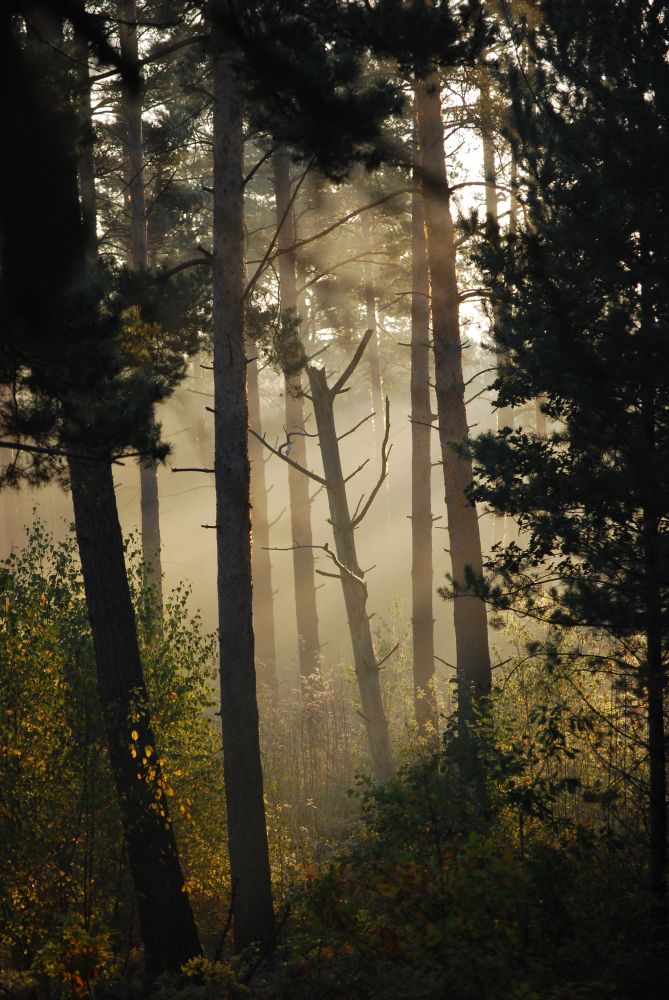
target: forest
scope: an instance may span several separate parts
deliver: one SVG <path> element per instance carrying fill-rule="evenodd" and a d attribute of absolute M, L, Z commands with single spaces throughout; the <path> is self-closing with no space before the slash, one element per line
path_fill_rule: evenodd
<path fill-rule="evenodd" d="M 665 1000 L 669 995 L 669 914 L 667 892 L 667 667 L 669 663 L 669 3 L 656 0 L 7 0 L 0 4 L 0 650 L 0 996 L 16 1000 L 221 1000 L 238 997 L 352 1000 Z"/>

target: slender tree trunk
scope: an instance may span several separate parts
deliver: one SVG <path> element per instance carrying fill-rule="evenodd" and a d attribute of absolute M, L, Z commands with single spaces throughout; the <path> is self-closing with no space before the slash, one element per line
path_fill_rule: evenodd
<path fill-rule="evenodd" d="M 384 430 L 383 423 L 384 399 L 380 360 L 377 311 L 377 296 L 372 262 L 368 259 L 363 263 L 366 329 L 373 331 L 367 349 L 372 406 L 375 415 L 373 419 L 376 454 L 380 453 Z M 386 478 L 380 499 L 382 504 L 382 516 L 387 534 L 387 544 L 392 545 L 392 511 L 389 494 L 389 482 Z M 371 227 L 368 211 L 361 214 L 361 223 L 364 251 L 369 259 L 372 249 Z"/>
<path fill-rule="evenodd" d="M 438 716 L 436 703 L 434 642 L 431 484 L 432 475 L 431 458 L 432 414 L 430 394 L 430 322 L 429 273 L 422 197 L 415 189 L 412 198 L 412 290 L 411 313 L 411 418 L 412 454 L 412 620 L 414 699 L 418 732 L 421 737 L 433 740 L 438 733 Z"/>
<path fill-rule="evenodd" d="M 221 708 L 230 864 L 235 896 L 233 920 L 234 945 L 238 951 L 252 942 L 272 938 L 274 926 L 260 752 L 252 619 L 250 484 L 243 289 L 244 261 L 243 188 L 243 144 L 241 94 L 234 67 L 235 53 L 226 39 L 223 25 L 228 9 L 227 0 L 216 0 L 213 6 L 212 34 L 214 99 L 213 125 L 214 185 L 213 280 L 213 306 L 215 470 L 221 698 Z"/>
<path fill-rule="evenodd" d="M 127 163 L 126 203 L 130 214 L 130 238 L 128 260 L 131 270 L 146 272 L 148 267 L 147 219 L 144 176 L 144 146 L 142 116 L 142 92 L 126 92 L 123 107 L 126 128 L 124 140 Z M 162 579 L 157 464 L 154 459 L 143 459 L 140 464 L 141 530 L 143 559 L 146 579 L 153 591 L 158 602 L 162 605 Z M 139 67 L 136 0 L 119 0 L 119 34 L 121 54 L 129 65 Z"/>
<path fill-rule="evenodd" d="M 345 481 L 342 469 L 333 410 L 335 395 L 328 386 L 324 369 L 310 366 L 307 368 L 317 425 L 336 553 L 340 568 L 340 577 L 349 626 L 355 669 L 361 700 L 362 714 L 368 739 L 373 775 L 376 781 L 382 782 L 390 778 L 394 772 L 394 763 L 387 720 L 383 703 L 378 666 L 374 651 L 369 618 L 366 608 L 367 586 L 358 562 L 355 543 L 354 526 L 349 512 Z"/>
<path fill-rule="evenodd" d="M 380 363 L 378 339 L 378 328 L 376 308 L 376 292 L 372 265 L 369 260 L 365 260 L 363 266 L 366 321 L 366 328 L 373 331 L 367 350 L 372 403 L 372 407 L 376 415 L 374 419 L 375 437 L 378 453 L 383 437 L 383 390 Z M 362 212 L 361 217 L 361 223 L 364 253 L 368 256 L 371 252 L 371 234 L 369 217 L 367 212 Z"/>
<path fill-rule="evenodd" d="M 168 808 L 167 783 L 159 765 L 159 756 L 152 728 L 125 565 L 110 462 L 70 458 L 69 467 L 77 536 L 94 647 L 99 691 L 103 708 L 110 759 L 120 806 L 148 970 L 152 974 L 179 970 L 184 963 L 202 953 L 182 874 Z"/>
<path fill-rule="evenodd" d="M 103 708 L 110 759 L 117 791 L 149 974 L 179 970 L 184 963 L 202 953 L 182 874 L 168 808 L 167 784 L 160 767 L 151 721 L 124 558 L 122 534 L 117 511 L 111 464 L 107 458 L 97 461 L 71 457 L 69 466 L 76 532 L 91 627 L 99 691 Z M 94 265 L 97 251 L 95 192 L 92 149 L 87 148 L 86 136 L 90 127 L 90 88 L 87 45 L 79 38 L 77 48 L 80 65 L 79 124 L 85 139 L 79 146 L 78 168 L 86 262 Z"/>
<path fill-rule="evenodd" d="M 454 617 L 457 663 L 459 727 L 463 737 L 476 714 L 476 709 L 489 694 L 491 687 L 491 672 L 485 604 L 473 591 L 467 575 L 482 576 L 482 559 L 479 524 L 476 509 L 466 495 L 472 481 L 472 462 L 468 451 L 461 450 L 468 436 L 459 322 L 459 293 L 456 274 L 456 254 L 450 210 L 450 201 L 444 154 L 444 137 L 438 76 L 433 74 L 416 85 L 416 102 L 422 166 L 422 182 L 430 275 L 436 386 L 440 440 L 444 474 L 450 552 L 454 590 Z"/>
<path fill-rule="evenodd" d="M 304 353 L 296 323 L 297 318 L 296 267 L 295 252 L 289 249 L 295 244 L 295 229 L 290 201 L 291 195 L 288 154 L 281 149 L 274 158 L 277 222 L 280 227 L 278 237 L 281 310 L 288 333 L 288 343 L 284 345 L 285 400 L 285 421 L 291 457 L 302 466 L 307 466 L 302 369 Z M 302 683 L 320 669 L 320 648 L 312 540 L 311 511 L 308 479 L 289 466 L 288 477 L 292 539 L 299 670 Z"/>
<path fill-rule="evenodd" d="M 278 690 L 275 635 L 274 602 L 272 584 L 272 568 L 269 547 L 270 540 L 264 448 L 257 438 L 250 436 L 248 444 L 251 473 L 250 483 L 252 534 L 253 615 L 257 679 L 268 686 L 276 697 Z M 262 432 L 258 369 L 255 346 L 251 341 L 247 341 L 247 376 L 249 424 L 257 433 Z"/>

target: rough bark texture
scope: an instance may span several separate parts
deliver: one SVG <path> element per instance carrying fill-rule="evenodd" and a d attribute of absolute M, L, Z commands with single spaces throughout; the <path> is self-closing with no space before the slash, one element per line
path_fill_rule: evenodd
<path fill-rule="evenodd" d="M 254 941 L 270 940 L 274 926 L 261 767 L 252 621 L 250 485 L 243 294 L 244 261 L 242 108 L 240 90 L 234 69 L 234 55 L 221 26 L 228 8 L 225 0 L 214 3 L 212 31 L 214 98 L 213 126 L 214 160 L 213 303 L 215 471 L 221 698 L 225 782 L 231 875 L 236 892 L 233 916 L 234 943 L 238 951 Z"/>
<path fill-rule="evenodd" d="M 412 623 L 414 696 L 416 720 L 420 737 L 431 739 L 438 733 L 438 718 L 434 683 L 435 678 L 433 596 L 431 481 L 432 475 L 431 461 L 432 413 L 430 395 L 430 326 L 429 274 L 422 198 L 417 190 L 412 197 L 412 292 L 411 315 L 411 385 L 412 491 L 411 521 L 412 533 Z"/>
<path fill-rule="evenodd" d="M 360 693 L 362 713 L 369 744 L 373 776 L 375 780 L 381 782 L 390 778 L 394 772 L 394 761 L 381 690 L 378 666 L 374 651 L 369 618 L 366 608 L 367 586 L 357 559 L 354 528 L 349 510 L 344 477 L 342 469 L 333 410 L 335 395 L 327 384 L 325 370 L 310 365 L 307 369 L 317 426 L 336 553 L 349 626 L 356 676 Z"/>
<path fill-rule="evenodd" d="M 110 758 L 120 807 L 149 973 L 179 970 L 184 963 L 202 953 L 179 862 L 167 801 L 167 784 L 163 776 L 152 728 L 124 559 L 121 528 L 118 517 L 110 462 L 70 459 L 69 467 L 77 536 L 94 647 L 99 693 L 103 708 Z"/>
<path fill-rule="evenodd" d="M 158 763 L 159 755 L 154 739 L 124 559 L 122 533 L 118 517 L 111 464 L 71 458 L 69 466 L 77 538 L 93 641 L 99 692 L 104 714 L 107 740 L 121 814 L 148 969 L 151 974 L 179 970 L 183 964 L 202 953 L 179 862 L 166 796 L 167 786 Z M 92 150 L 84 141 L 79 146 L 78 170 L 86 262 L 94 264 L 97 249 L 95 183 Z M 90 93 L 87 66 L 87 44 L 77 41 L 80 64 L 79 124 L 82 131 L 90 127 Z"/>
<path fill-rule="evenodd" d="M 267 491 L 264 450 L 261 441 L 249 435 L 249 455 L 251 471 L 250 486 L 252 531 L 253 615 L 257 680 L 269 686 L 275 696 L 278 692 L 275 635 L 274 605 L 272 583 L 272 568 L 269 547 L 270 542 Z M 254 343 L 247 341 L 247 378 L 249 421 L 251 427 L 258 433 L 262 433 L 257 359 Z"/>
<path fill-rule="evenodd" d="M 299 673 L 302 683 L 318 670 L 320 663 L 320 648 L 312 541 L 311 510 L 308 479 L 289 466 L 288 474 L 298 646 Z M 288 155 L 281 149 L 274 157 L 275 186 L 278 232 L 278 248 L 281 252 L 278 259 L 281 311 L 287 321 L 287 329 L 295 322 L 297 315 L 296 270 L 295 252 L 289 249 L 295 244 L 295 231 L 292 209 L 290 204 L 291 194 Z M 303 351 L 297 328 L 293 328 L 288 344 L 284 345 L 285 367 L 285 429 L 290 443 L 290 456 L 303 467 L 307 466 L 304 406 L 302 391 L 302 369 Z"/>
<path fill-rule="evenodd" d="M 139 91 L 126 93 L 123 104 L 125 127 L 124 143 L 127 165 L 126 203 L 130 219 L 130 236 L 128 258 L 129 267 L 137 271 L 146 271 L 148 267 L 147 220 L 144 177 L 144 147 L 142 117 L 142 95 Z M 157 463 L 152 459 L 144 459 L 140 463 L 141 528 L 143 559 L 147 581 L 152 588 L 159 603 L 162 599 L 161 539 L 160 535 Z M 119 0 L 119 34 L 121 54 L 129 65 L 139 66 L 136 0 Z"/>
<path fill-rule="evenodd" d="M 464 396 L 459 318 L 459 295 L 456 273 L 456 256 L 444 151 L 444 137 L 438 77 L 433 74 L 416 85 L 416 104 L 422 165 L 422 182 L 430 273 L 436 386 L 439 430 L 444 476 L 452 575 L 455 592 L 454 617 L 456 646 L 459 725 L 463 736 L 475 714 L 475 706 L 491 692 L 491 672 L 485 604 L 473 593 L 467 579 L 469 571 L 478 577 L 483 573 L 479 524 L 476 510 L 465 494 L 472 482 L 472 463 L 468 453 L 457 450 L 469 436 Z"/>

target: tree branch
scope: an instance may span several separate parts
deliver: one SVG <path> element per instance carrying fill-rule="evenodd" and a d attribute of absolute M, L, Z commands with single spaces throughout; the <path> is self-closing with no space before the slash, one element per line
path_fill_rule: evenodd
<path fill-rule="evenodd" d="M 367 329 L 358 345 L 354 354 L 349 363 L 342 374 L 330 390 L 330 395 L 333 397 L 342 392 L 345 385 L 357 367 L 371 338 L 374 333 L 374 329 Z"/>
<path fill-rule="evenodd" d="M 288 457 L 280 451 L 269 444 L 264 435 L 260 435 L 249 426 L 248 431 L 271 452 L 275 455 L 294 468 L 323 486 L 326 486 L 326 481 L 315 473 L 307 469 Z"/>
<path fill-rule="evenodd" d="M 356 515 L 352 521 L 353 528 L 357 527 L 367 514 L 387 476 L 388 459 L 392 446 L 388 447 L 390 424 L 389 399 L 386 395 L 385 404 L 385 430 L 382 445 L 382 459 L 380 475 L 368 499 L 359 514 Z"/>

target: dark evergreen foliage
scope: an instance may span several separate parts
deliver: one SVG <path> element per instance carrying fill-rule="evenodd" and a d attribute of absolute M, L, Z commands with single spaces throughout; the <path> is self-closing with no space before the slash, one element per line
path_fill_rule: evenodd
<path fill-rule="evenodd" d="M 501 306 L 498 336 L 506 351 L 504 368 L 497 383 L 497 406 L 520 406 L 539 397 L 551 424 L 547 440 L 534 435 L 523 418 L 513 433 L 483 436 L 473 444 L 480 471 L 475 497 L 515 517 L 524 531 L 522 543 L 497 552 L 493 564 L 503 583 L 490 594 L 501 603 L 515 603 L 520 594 L 531 601 L 534 584 L 554 585 L 560 601 L 552 616 L 568 623 L 605 626 L 619 636 L 645 630 L 648 575 L 643 553 L 644 516 L 651 513 L 657 529 L 658 561 L 652 577 L 662 588 L 666 616 L 669 557 L 665 519 L 669 513 L 668 414 L 669 400 L 669 293 L 665 279 L 669 271 L 666 164 L 669 153 L 669 74 L 666 18 L 653 3 L 593 2 L 575 13 L 572 3 L 546 3 L 546 19 L 533 40 L 534 77 L 517 69 L 511 76 L 513 109 L 511 135 L 527 180 L 524 208 L 527 224 L 519 235 L 506 237 L 498 254 L 489 247 L 482 254 L 492 295 Z"/>

